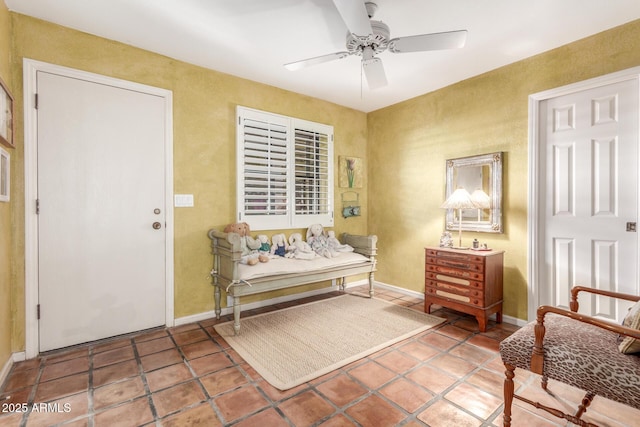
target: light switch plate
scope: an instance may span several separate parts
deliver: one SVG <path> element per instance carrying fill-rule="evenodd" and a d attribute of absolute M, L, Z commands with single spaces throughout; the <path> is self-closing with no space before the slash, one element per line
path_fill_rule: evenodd
<path fill-rule="evenodd" d="M 175 194 L 174 197 L 174 206 L 177 207 L 193 207 L 194 205 L 194 198 L 193 194 Z"/>

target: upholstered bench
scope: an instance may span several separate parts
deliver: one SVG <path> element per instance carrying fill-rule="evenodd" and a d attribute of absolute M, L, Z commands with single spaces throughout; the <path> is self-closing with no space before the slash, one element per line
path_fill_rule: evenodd
<path fill-rule="evenodd" d="M 580 418 L 596 395 L 636 408 L 640 409 L 640 353 L 626 354 L 620 351 L 620 347 L 626 344 L 620 340 L 626 339 L 630 345 L 636 345 L 640 339 L 639 316 L 636 312 L 640 297 L 576 286 L 572 290 L 571 311 L 542 305 L 537 312 L 537 321 L 530 323 L 500 343 L 500 354 L 506 369 L 504 385 L 504 427 L 511 426 L 511 407 L 514 397 L 545 411 L 580 426 L 595 426 Z M 514 394 L 515 367 L 542 375 L 542 388 L 546 391 L 549 378 L 580 389 L 587 392 L 575 414 L 568 414 L 559 409 L 552 408 Z M 618 325 L 588 316 L 578 314 L 577 294 L 581 291 L 637 302 L 625 322 L 629 326 Z M 634 314 L 637 319 L 629 319 Z M 515 420 L 514 425 L 522 425 Z"/>
<path fill-rule="evenodd" d="M 377 235 L 362 236 L 342 233 L 342 242 L 354 248 L 353 253 L 343 253 L 339 256 L 331 259 L 318 257 L 313 260 L 275 259 L 267 263 L 248 266 L 241 263 L 242 253 L 239 235 L 235 233 L 225 233 L 213 229 L 208 232 L 211 243 L 213 257 L 212 282 L 215 288 L 214 293 L 216 318 L 220 318 L 221 310 L 221 289 L 224 289 L 227 295 L 233 297 L 234 331 L 239 334 L 241 312 L 240 297 L 308 284 L 332 280 L 337 280 L 340 287 L 344 288 L 347 276 L 366 275 L 369 286 L 369 296 L 374 297 L 374 273 L 376 269 Z"/>

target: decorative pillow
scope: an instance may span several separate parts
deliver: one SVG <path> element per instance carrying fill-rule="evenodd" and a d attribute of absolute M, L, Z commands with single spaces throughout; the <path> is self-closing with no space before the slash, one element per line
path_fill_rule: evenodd
<path fill-rule="evenodd" d="M 635 329 L 640 330 L 640 300 L 631 307 L 623 322 L 623 326 Z M 622 336 L 619 338 L 623 338 L 618 347 L 619 351 L 626 354 L 635 353 L 640 352 L 640 340 L 630 337 L 626 336 Z"/>

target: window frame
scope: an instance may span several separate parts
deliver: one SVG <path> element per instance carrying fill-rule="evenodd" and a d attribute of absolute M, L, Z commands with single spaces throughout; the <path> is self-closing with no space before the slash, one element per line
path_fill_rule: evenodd
<path fill-rule="evenodd" d="M 236 114 L 236 218 L 241 222 L 247 222 L 254 230 L 267 230 L 305 228 L 317 222 L 329 228 L 334 225 L 334 169 L 333 126 L 248 108 L 237 105 Z M 283 196 L 286 200 L 285 204 L 280 203 Z M 313 195 L 309 200 L 304 193 Z M 298 202 L 306 199 L 308 204 Z M 283 169 L 283 159 L 286 165 Z"/>

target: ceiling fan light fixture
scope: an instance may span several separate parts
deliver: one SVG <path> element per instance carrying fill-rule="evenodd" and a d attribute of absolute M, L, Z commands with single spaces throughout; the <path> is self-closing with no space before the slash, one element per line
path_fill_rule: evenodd
<path fill-rule="evenodd" d="M 390 39 L 390 29 L 383 21 L 371 20 L 377 9 L 377 4 L 370 1 L 362 2 L 362 0 L 332 0 L 348 30 L 346 38 L 346 51 L 321 56 L 285 64 L 286 69 L 295 70 L 342 58 L 351 55 L 362 55 L 361 68 L 366 77 L 370 89 L 374 89 L 388 85 L 382 61 L 374 56 L 386 50 L 396 53 L 414 52 L 458 48 L 463 47 L 466 41 L 467 31 L 465 30 L 425 34 Z"/>
<path fill-rule="evenodd" d="M 390 31 L 388 26 L 384 23 L 380 21 L 375 21 L 371 20 L 371 25 L 373 33 L 365 37 L 356 36 L 351 33 L 347 33 L 346 44 L 347 51 L 353 54 L 360 55 L 365 46 L 371 46 L 375 53 L 379 53 L 387 49 L 387 47 L 390 37 Z"/>

